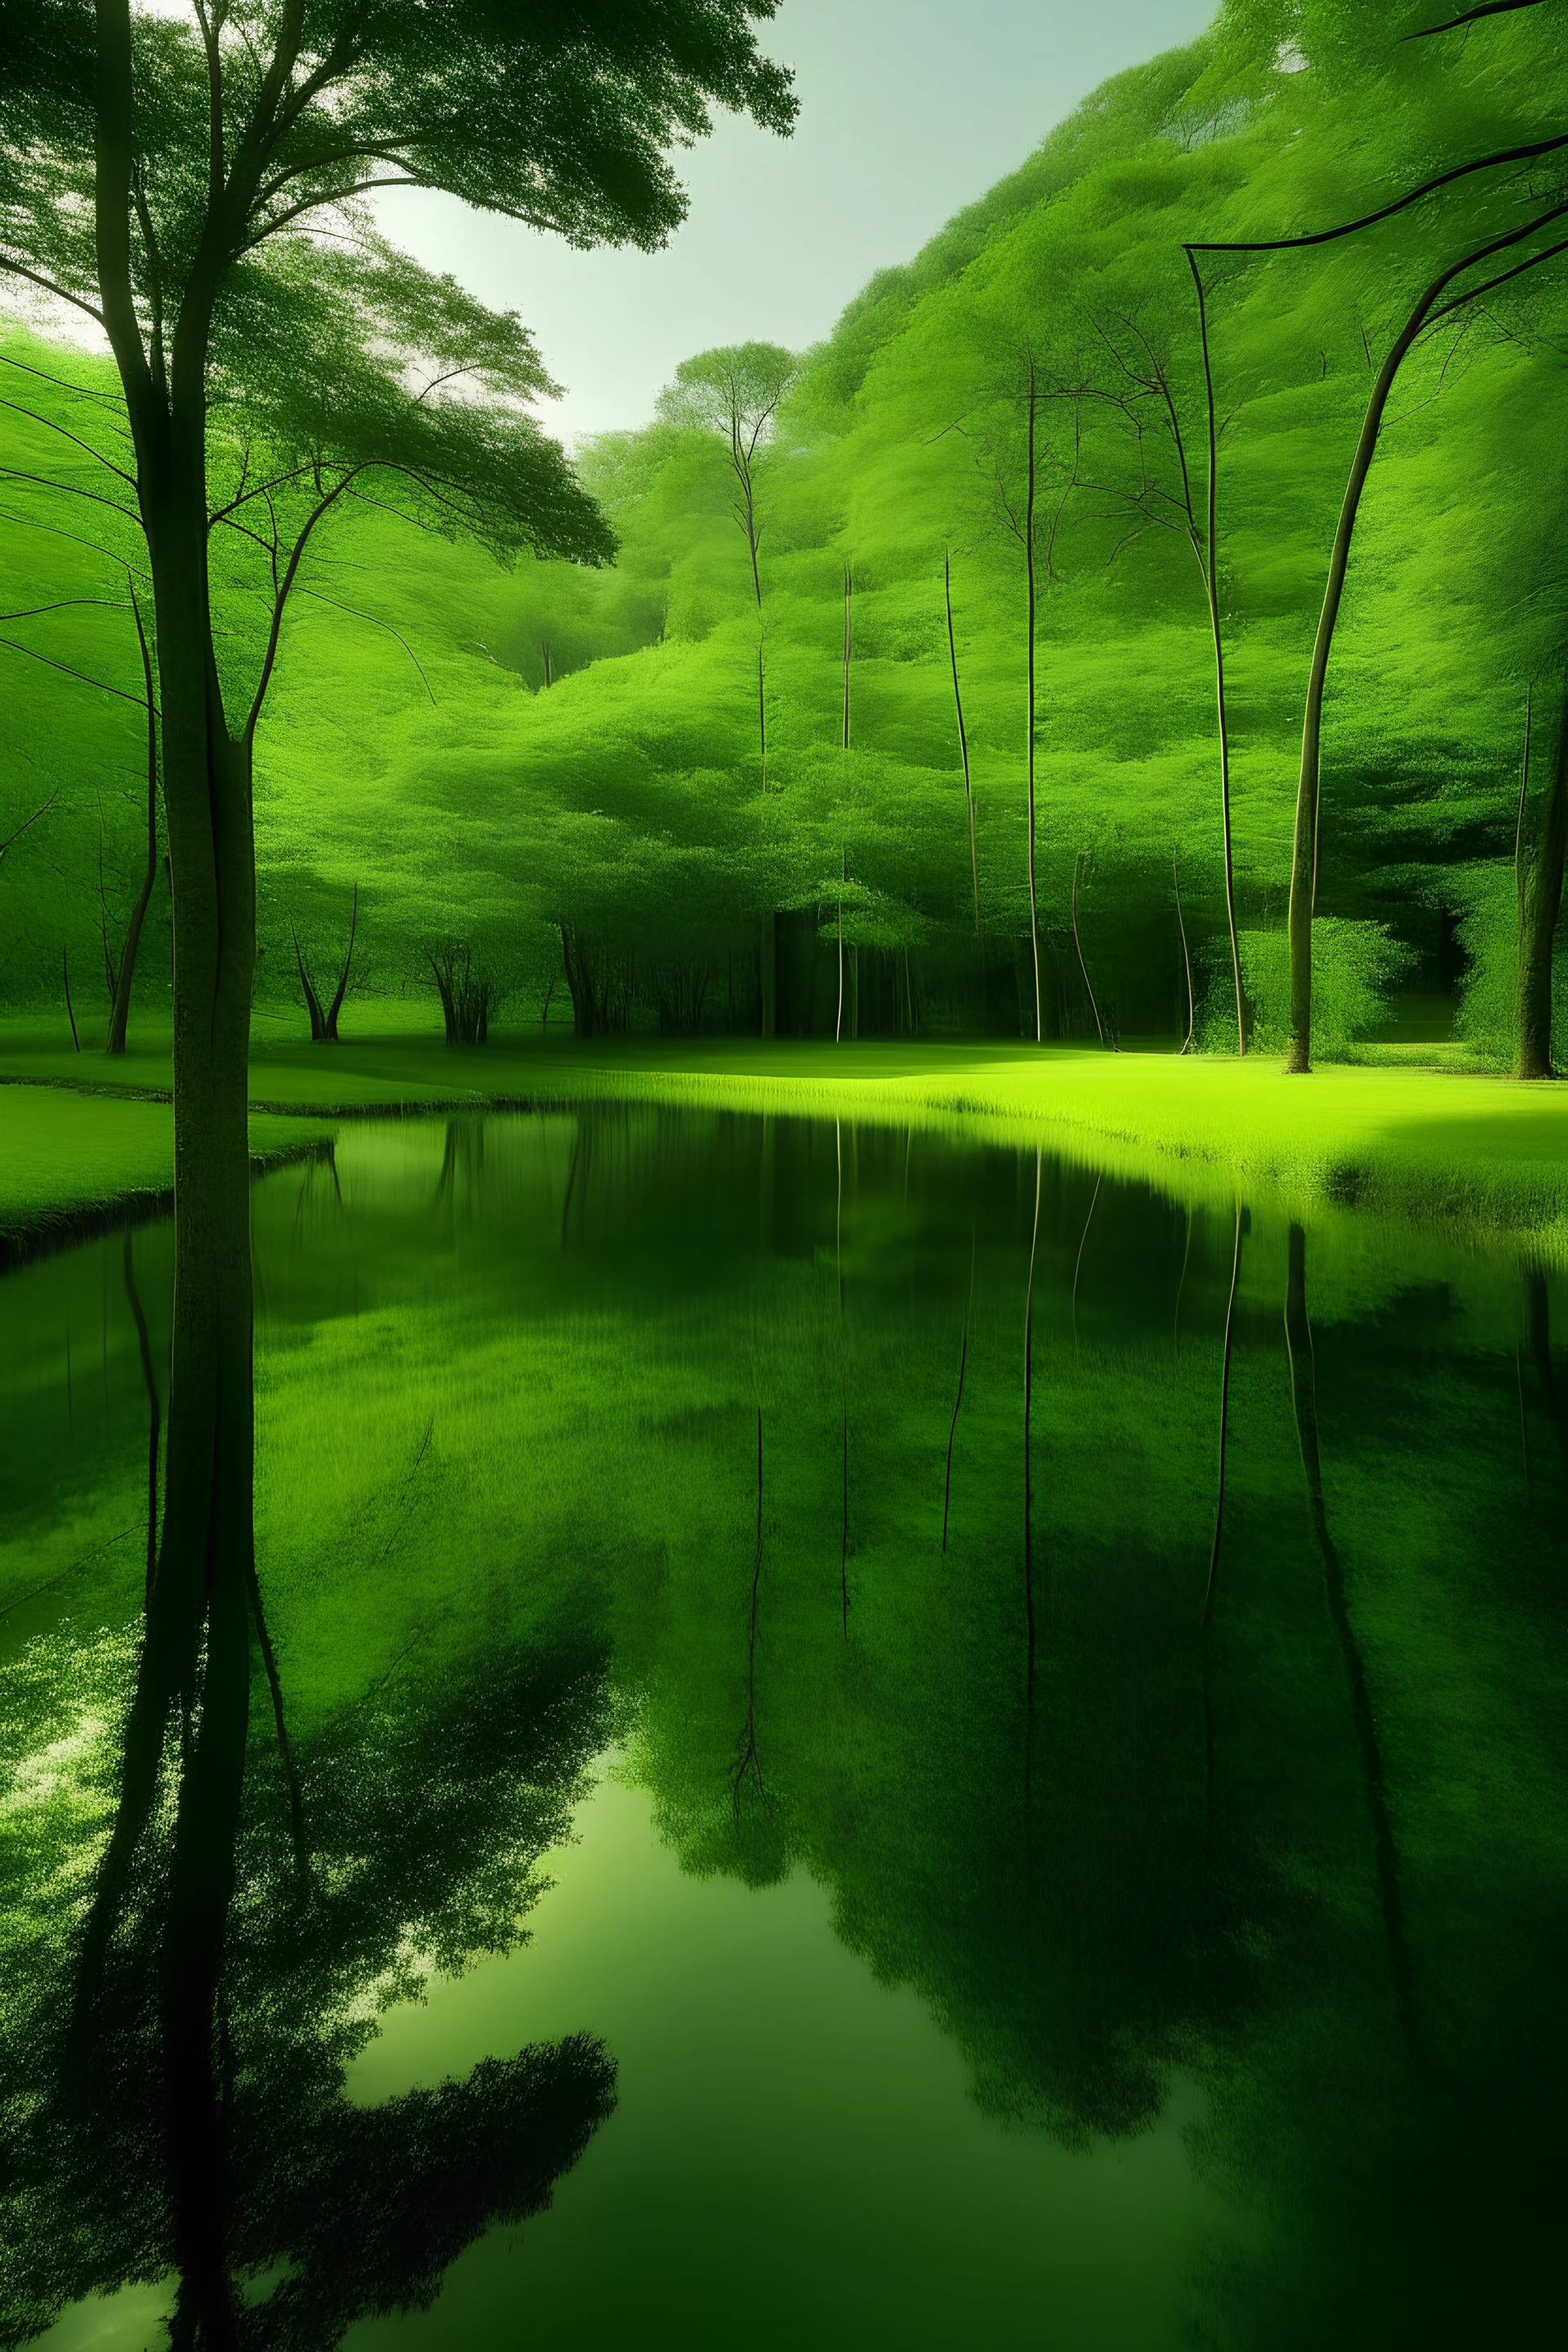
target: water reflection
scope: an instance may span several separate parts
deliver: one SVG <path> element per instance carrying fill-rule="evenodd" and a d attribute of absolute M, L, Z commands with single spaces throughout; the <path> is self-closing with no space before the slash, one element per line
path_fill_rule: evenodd
<path fill-rule="evenodd" d="M 258 1565 L 143 1706 L 156 1631 L 140 1639 L 169 1319 L 167 1244 L 152 1227 L 22 1270 L 0 1292 L 10 1426 L 0 1566 L 11 1657 L 6 2105 L 14 2246 L 2 2340 L 21 2344 L 83 2294 L 174 2274 L 174 2343 L 334 2345 L 356 2320 L 427 2305 L 461 2248 L 571 2185 L 591 2205 L 615 2063 L 600 2019 L 363 2108 L 342 2087 L 389 2002 L 515 1938 L 607 1742 L 620 1738 L 667 1846 L 697 1879 L 780 1890 L 803 1870 L 829 1893 L 835 1935 L 883 1983 L 912 1988 L 993 2122 L 1080 2152 L 1148 2133 L 1181 2076 L 1207 2096 L 1186 2162 L 1256 2227 L 1190 2244 L 1170 2328 L 1227 2347 L 1522 2342 L 1546 2327 L 1564 2075 L 1561 2023 L 1563 1436 L 1546 1267 L 1328 1211 L 1297 1218 L 1179 1170 L 1158 1190 L 1102 1167 L 902 1130 L 607 1108 L 583 1118 L 467 1119 L 342 1130 L 335 1153 L 257 1188 Z M 824 2341 L 865 2340 L 853 2229 L 829 2257 Z M 709 2257 L 680 2246 L 673 2341 L 703 2340 Z M 748 2120 L 749 2167 L 791 2147 L 772 2090 Z M 689 2163 L 677 2087 L 658 2165 Z M 80 1333 L 103 1313 L 101 1379 L 84 1381 Z M 510 2304 L 466 2343 L 510 2342 L 524 2315 Z M 980 2261 L 961 2232 L 942 2256 L 957 2283 Z"/>
<path fill-rule="evenodd" d="M 211 1979 L 212 1929 L 181 1903 L 179 1837 L 200 1789 L 200 1727 L 175 1726 L 166 1763 L 170 1788 L 105 1943 L 84 1961 L 78 1938 L 47 1912 L 59 1881 L 32 1890 L 41 1916 L 13 1917 L 13 1954 L 33 1964 L 10 1988 L 7 2204 L 25 2227 L 10 2235 L 5 2338 L 24 2343 L 66 2304 L 129 2281 L 174 2277 L 171 2343 L 331 2347 L 359 2316 L 427 2304 L 456 2252 L 493 2222 L 538 2211 L 613 2105 L 614 2064 L 586 2034 L 487 2063 L 469 2077 L 361 2112 L 342 2096 L 344 2068 L 374 2032 L 380 2005 L 479 1952 L 508 1948 L 535 1893 L 534 1864 L 563 1834 L 609 1723 L 602 1659 L 565 1644 L 493 1656 L 445 1704 L 425 1692 L 372 1691 L 294 1755 L 298 1802 L 279 1749 L 254 1747 L 242 1818 L 221 1822 L 235 1890 L 220 1975 Z M 30 1695 L 41 1719 L 69 1706 L 80 1653 L 57 1643 Z M 88 1783 L 101 1803 L 119 1793 L 101 1767 Z"/>

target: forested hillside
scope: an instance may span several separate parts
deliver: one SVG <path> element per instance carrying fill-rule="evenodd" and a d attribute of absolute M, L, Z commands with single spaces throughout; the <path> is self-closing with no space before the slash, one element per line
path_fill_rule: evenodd
<path fill-rule="evenodd" d="M 1459 1030 L 1494 1059 L 1514 1054 L 1517 879 L 1562 793 L 1568 325 L 1563 259 L 1508 275 L 1552 246 L 1553 153 L 1466 175 L 1340 241 L 1266 252 L 1200 251 L 1218 457 L 1211 551 L 1208 409 L 1196 287 L 1185 247 L 1268 244 L 1348 224 L 1475 159 L 1559 136 L 1568 91 L 1568 16 L 1556 0 L 1419 40 L 1435 10 L 1331 0 L 1230 0 L 1208 37 L 1109 83 L 910 264 L 876 277 L 823 346 L 797 357 L 761 344 L 689 362 L 648 428 L 590 443 L 578 467 L 620 543 L 604 569 L 525 560 L 511 572 L 415 525 L 369 478 L 310 544 L 257 748 L 263 997 L 300 1004 L 296 939 L 324 1002 L 355 920 L 355 988 L 468 993 L 468 1021 L 576 1017 L 580 1033 L 634 1024 L 862 1036 L 935 1030 L 1181 1040 L 1236 1050 L 1210 569 L 1227 695 L 1235 918 L 1250 1042 L 1279 1047 L 1288 1019 L 1285 928 L 1303 705 L 1337 516 L 1376 375 L 1422 290 L 1461 258 L 1500 246 L 1447 289 L 1396 375 L 1355 531 L 1324 709 L 1316 1044 L 1331 1053 L 1379 1028 L 1400 996 L 1415 1034 Z M 114 513 L 112 379 L 89 358 L 18 330 L 4 346 L 0 840 L 41 811 L 0 862 L 0 987 L 14 1001 L 58 1003 L 67 954 L 85 1041 L 98 1042 L 124 928 L 145 867 L 147 746 L 130 530 Z M 167 898 L 153 894 L 136 1002 L 151 1013 L 168 986 Z M 237 567 L 227 629 L 239 661 L 257 628 Z"/>

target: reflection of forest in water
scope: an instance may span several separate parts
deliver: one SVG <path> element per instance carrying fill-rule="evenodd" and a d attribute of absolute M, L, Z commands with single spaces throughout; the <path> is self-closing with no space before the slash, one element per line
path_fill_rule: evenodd
<path fill-rule="evenodd" d="M 1210 2095 L 1192 2158 L 1259 2226 L 1193 2264 L 1192 2325 L 1226 2346 L 1544 2341 L 1561 2193 L 1564 1409 L 1552 1375 L 1552 1285 L 1528 1263 L 1323 1210 L 1303 1223 L 1192 1181 L 1186 1202 L 1091 1169 L 902 1131 L 603 1109 L 588 1117 L 349 1129 L 328 1157 L 258 1186 L 258 1567 L 243 1802 L 202 1808 L 203 1753 L 233 1733 L 216 1679 L 161 1726 L 147 1825 L 109 1899 L 99 1855 L 138 1766 L 116 1737 L 135 1657 L 169 1309 L 167 1233 L 153 1224 L 15 1270 L 0 1291 L 8 1447 L 0 1547 L 6 1696 L 6 2342 L 23 2342 L 84 2294 L 180 2273 L 180 2343 L 233 2341 L 328 2347 L 359 2316 L 427 2303 L 455 2254 L 494 2222 L 537 2212 L 613 2106 L 615 2053 L 592 2036 L 496 2054 L 468 2077 L 365 2109 L 344 2097 L 343 2071 L 387 2002 L 524 1933 L 541 1859 L 565 1833 L 605 1743 L 622 1738 L 686 1867 L 765 1885 L 803 1864 L 830 1890 L 837 1934 L 885 1981 L 910 1984 L 961 2052 L 985 2111 L 1075 2147 L 1147 2126 L 1178 2071 Z M 231 1854 L 235 1892 L 208 2037 L 192 1989 L 181 1839 Z M 1215 1544 L 1224 1398 L 1225 1518 Z"/>

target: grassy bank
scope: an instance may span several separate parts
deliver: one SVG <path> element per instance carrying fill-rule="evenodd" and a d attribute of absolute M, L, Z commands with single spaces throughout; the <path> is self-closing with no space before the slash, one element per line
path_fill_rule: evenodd
<path fill-rule="evenodd" d="M 450 1052 L 429 1033 L 353 1035 L 337 1048 L 312 1048 L 287 1032 L 258 1025 L 250 1081 L 258 1150 L 277 1149 L 294 1119 L 517 1103 L 640 1100 L 924 1125 L 960 1122 L 979 1131 L 1102 1150 L 1121 1162 L 1157 1155 L 1190 1162 L 1189 1174 L 1254 1184 L 1568 1239 L 1568 1088 L 1524 1086 L 1425 1063 L 1321 1068 L 1307 1080 L 1285 1078 L 1279 1064 L 995 1044 L 833 1045 L 642 1038 L 585 1042 L 504 1035 L 485 1048 Z M 166 1043 L 147 1039 L 119 1066 L 63 1050 L 52 1029 L 0 1025 L 0 1077 L 33 1083 L 0 1091 L 0 1223 L 167 1181 L 167 1111 L 155 1103 L 112 1097 L 166 1093 L 171 1076 Z"/>
<path fill-rule="evenodd" d="M 71 1231 L 111 1208 L 150 1211 L 171 1195 L 174 1170 L 172 1112 L 167 1103 L 73 1091 L 58 1085 L 0 1086 L 0 1243 L 35 1240 L 53 1230 Z M 250 1120 L 252 1162 L 264 1166 L 311 1145 L 332 1130 L 321 1121 L 262 1114 Z"/>

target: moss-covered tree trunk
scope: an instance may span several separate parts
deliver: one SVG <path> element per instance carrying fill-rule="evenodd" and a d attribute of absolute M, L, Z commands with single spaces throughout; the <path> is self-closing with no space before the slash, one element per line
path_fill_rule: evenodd
<path fill-rule="evenodd" d="M 1568 684 L 1566 680 L 1552 741 L 1547 793 L 1536 812 L 1523 811 L 1520 836 L 1518 879 L 1519 896 L 1518 1077 L 1530 1080 L 1550 1079 L 1556 1075 L 1552 1057 L 1553 950 L 1563 896 L 1565 848 L 1568 845 Z"/>

